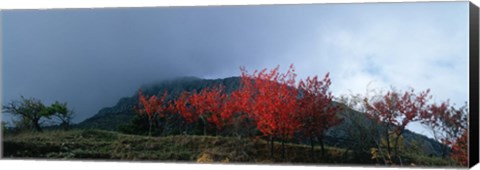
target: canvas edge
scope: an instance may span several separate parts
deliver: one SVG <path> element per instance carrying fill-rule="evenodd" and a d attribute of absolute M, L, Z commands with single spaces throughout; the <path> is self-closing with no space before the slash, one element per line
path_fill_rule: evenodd
<path fill-rule="evenodd" d="M 470 69 L 469 72 L 470 79 L 469 92 L 469 106 L 470 109 L 469 116 L 469 166 L 470 168 L 479 163 L 479 158 L 479 120 L 479 90 L 479 10 L 477 6 L 470 1 L 469 6 L 469 56 L 470 59 L 469 64 Z"/>

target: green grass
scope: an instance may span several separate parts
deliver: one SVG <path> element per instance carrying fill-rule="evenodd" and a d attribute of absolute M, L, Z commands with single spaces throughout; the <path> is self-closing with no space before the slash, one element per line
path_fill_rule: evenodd
<path fill-rule="evenodd" d="M 403 156 L 404 161 L 409 162 L 407 163 L 412 164 L 431 167 L 443 167 L 450 166 L 450 167 L 454 166 L 458 166 L 458 164 L 454 161 L 451 159 L 443 159 L 439 157 L 430 157 L 425 155 L 411 154 L 407 154 Z"/>
<path fill-rule="evenodd" d="M 47 131 L 43 133 L 22 133 L 15 135 L 7 135 L 3 140 L 3 158 L 78 159 L 111 160 L 136 160 L 198 162 L 230 162 L 255 163 L 332 164 L 339 164 L 343 165 L 354 164 L 376 164 L 373 160 L 367 159 L 368 161 L 355 159 L 350 152 L 342 148 L 326 147 L 326 155 L 320 158 L 320 147 L 315 148 L 316 157 L 310 156 L 310 146 L 297 144 L 286 144 L 286 160 L 281 159 L 281 144 L 276 141 L 274 147 L 275 153 L 273 158 L 270 157 L 270 144 L 266 141 L 259 139 L 243 139 L 232 137 L 210 136 L 185 136 L 185 135 L 161 137 L 151 137 L 123 134 L 115 132 L 96 130 L 73 130 L 68 132 L 62 131 Z M 405 157 L 405 165 L 411 165 L 412 163 L 417 166 L 427 165 L 428 166 L 440 166 L 449 165 L 451 163 L 439 158 L 424 157 L 417 155 L 409 155 Z"/>

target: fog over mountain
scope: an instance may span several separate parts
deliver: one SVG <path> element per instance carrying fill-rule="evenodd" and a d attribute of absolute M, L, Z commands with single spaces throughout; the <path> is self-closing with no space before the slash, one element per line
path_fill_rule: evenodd
<path fill-rule="evenodd" d="M 67 102 L 77 112 L 74 122 L 79 122 L 94 115 L 103 107 L 112 106 L 122 97 L 131 96 L 141 85 L 180 76 L 193 76 L 201 78 L 222 78 L 240 75 L 239 66 L 245 66 L 248 70 L 272 68 L 280 64 L 283 71 L 291 64 L 295 65 L 299 78 L 314 74 L 321 76 L 330 71 L 332 79 L 332 88 L 334 95 L 353 93 L 364 93 L 367 87 L 387 88 L 391 85 L 403 89 L 410 87 L 420 90 L 430 88 L 437 101 L 449 99 L 461 106 L 468 98 L 468 2 L 444 2 L 440 3 L 406 3 L 294 5 L 194 7 L 124 8 L 102 9 L 28 10 L 6 10 L 1 12 L 3 41 L 2 62 L 2 103 L 20 99 L 20 95 L 38 98 L 49 104 L 56 100 Z M 9 115 L 3 114 L 3 120 L 10 120 Z"/>

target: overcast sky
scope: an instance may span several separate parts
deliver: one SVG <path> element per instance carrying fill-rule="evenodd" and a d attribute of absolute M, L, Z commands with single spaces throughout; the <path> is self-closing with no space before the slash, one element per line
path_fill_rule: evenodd
<path fill-rule="evenodd" d="M 284 70 L 292 63 L 295 67 L 300 79 L 312 74 L 322 76 L 327 72 L 331 72 L 333 94 L 365 93 L 367 87 L 388 89 L 391 85 L 403 90 L 411 86 L 419 91 L 430 88 L 437 101 L 449 99 L 461 106 L 468 98 L 468 2 L 442 2 L 436 3 L 319 4 L 314 5 L 187 7 L 43 10 L 20 10 L 2 11 L 3 50 L 2 55 L 2 97 L 3 103 L 18 99 L 20 95 L 39 98 L 47 104 L 57 100 L 66 102 L 78 113 L 73 122 L 79 122 L 97 113 L 102 107 L 112 106 L 122 97 L 133 95 L 141 85 L 176 76 L 196 76 L 202 78 L 222 78 L 240 75 L 239 66 L 243 65 L 249 70 L 269 68 L 279 65 Z M 426 133 L 417 127 L 409 127 L 420 133 Z M 4 114 L 3 120 L 12 119 Z"/>

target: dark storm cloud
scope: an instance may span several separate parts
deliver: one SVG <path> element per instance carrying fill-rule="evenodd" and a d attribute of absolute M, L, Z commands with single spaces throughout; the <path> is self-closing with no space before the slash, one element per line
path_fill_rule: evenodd
<path fill-rule="evenodd" d="M 203 7 L 157 8 L 103 9 L 32 10 L 3 11 L 3 18 L 3 103 L 18 99 L 20 95 L 39 98 L 48 104 L 56 100 L 68 102 L 77 112 L 76 123 L 93 115 L 102 107 L 111 106 L 121 97 L 132 95 L 140 85 L 176 76 L 225 77 L 239 74 L 239 66 L 244 65 L 255 69 L 265 63 L 287 65 L 278 62 L 293 43 L 309 36 L 305 30 L 310 29 L 316 18 L 308 17 L 308 8 L 274 7 Z"/>

